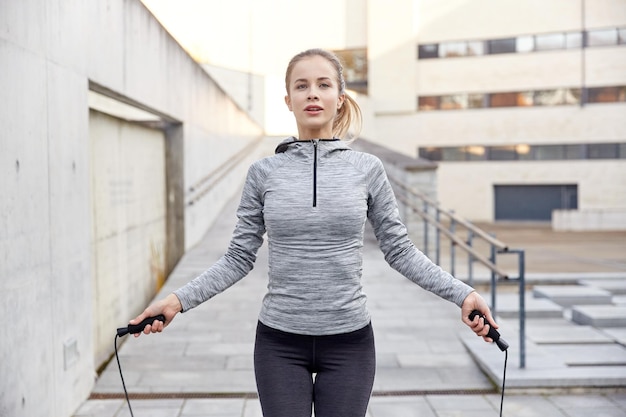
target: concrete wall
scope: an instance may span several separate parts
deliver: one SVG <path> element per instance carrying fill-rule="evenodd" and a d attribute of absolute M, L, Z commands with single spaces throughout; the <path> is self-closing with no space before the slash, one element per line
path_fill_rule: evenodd
<path fill-rule="evenodd" d="M 184 203 L 190 185 L 257 140 L 263 132 L 186 54 L 138 0 L 84 2 L 68 0 L 0 1 L 0 89 L 3 98 L 0 107 L 0 187 L 0 292 L 3 296 L 0 314 L 4 321 L 0 329 L 0 416 L 69 416 L 90 393 L 98 364 L 94 357 L 94 327 L 109 327 L 112 346 L 115 329 L 130 317 L 116 317 L 105 323 L 95 323 L 93 310 L 92 209 L 91 200 L 90 133 L 88 91 L 96 85 L 119 100 L 130 102 L 158 116 L 163 121 L 167 158 L 177 160 L 168 167 L 178 167 L 167 175 L 169 208 L 179 207 L 177 230 L 184 236 L 178 252 L 194 244 L 199 236 L 185 234 L 185 229 L 205 231 L 220 208 L 190 215 L 194 209 Z M 205 205 L 217 206 L 238 191 L 246 169 L 236 169 L 200 201 Z M 142 309 L 145 300 L 138 300 L 135 311 Z"/>

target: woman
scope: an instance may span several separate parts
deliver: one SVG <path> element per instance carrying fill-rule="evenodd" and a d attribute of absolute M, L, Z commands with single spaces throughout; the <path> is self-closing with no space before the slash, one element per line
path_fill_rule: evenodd
<path fill-rule="evenodd" d="M 316 417 L 364 417 L 374 381 L 375 365 L 374 339 L 365 297 L 361 290 L 362 245 L 365 221 L 369 219 L 386 260 L 392 267 L 422 287 L 460 306 L 463 320 L 475 333 L 491 341 L 486 335 L 489 328 L 481 318 L 467 319 L 472 310 L 477 310 L 495 323 L 483 298 L 466 285 L 436 266 L 412 244 L 400 219 L 395 199 L 381 162 L 375 156 L 351 150 L 343 140 L 350 126 L 361 120 L 359 106 L 346 94 L 342 67 L 336 56 L 324 50 L 315 49 L 300 53 L 291 60 L 286 72 L 286 103 L 297 121 L 298 137 L 286 139 L 276 148 L 276 154 L 256 162 L 250 167 L 237 213 L 238 221 L 226 254 L 209 269 L 189 283 L 149 307 L 130 323 L 135 324 L 147 317 L 163 314 L 167 322 L 156 321 L 144 329 L 144 334 L 161 332 L 179 312 L 189 310 L 224 290 L 245 276 L 252 268 L 266 232 L 269 244 L 269 284 L 259 317 L 254 354 L 257 387 L 264 417 L 310 417 L 313 405 Z"/>

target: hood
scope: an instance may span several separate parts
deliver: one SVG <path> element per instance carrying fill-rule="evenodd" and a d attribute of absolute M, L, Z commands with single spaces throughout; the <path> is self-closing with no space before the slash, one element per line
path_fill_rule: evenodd
<path fill-rule="evenodd" d="M 313 140 L 299 140 L 294 137 L 285 139 L 276 147 L 275 152 L 276 154 L 281 153 L 288 153 L 297 152 L 300 150 L 308 149 L 308 147 Z M 350 148 L 345 141 L 337 138 L 331 139 L 318 139 L 318 148 L 320 152 L 327 153 L 339 150 L 349 150 Z"/>

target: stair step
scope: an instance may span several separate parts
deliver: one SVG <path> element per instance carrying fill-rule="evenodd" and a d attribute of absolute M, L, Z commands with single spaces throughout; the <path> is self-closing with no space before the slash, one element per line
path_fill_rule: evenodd
<path fill-rule="evenodd" d="M 587 305 L 583 306 L 572 306 L 572 321 L 579 324 L 590 325 L 596 327 L 626 327 L 626 306 L 606 305 L 600 305 L 594 306 Z"/>
<path fill-rule="evenodd" d="M 597 280 L 580 280 L 579 283 L 586 286 L 591 287 L 599 288 L 610 292 L 615 295 L 626 295 L 626 280 L 622 279 L 599 279 Z"/>
<path fill-rule="evenodd" d="M 558 286 L 535 286 L 533 290 L 534 297 L 539 298 L 546 298 L 563 307 L 570 307 L 576 305 L 595 305 L 610 304 L 612 300 L 612 294 L 608 291 L 599 288 L 576 285 L 562 285 Z"/>

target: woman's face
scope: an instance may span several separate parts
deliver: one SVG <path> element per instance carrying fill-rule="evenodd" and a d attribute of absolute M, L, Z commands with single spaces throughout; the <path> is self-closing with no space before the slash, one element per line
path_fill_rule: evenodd
<path fill-rule="evenodd" d="M 332 128 L 335 117 L 345 98 L 343 94 L 339 94 L 339 88 L 336 71 L 332 63 L 323 57 L 316 55 L 310 57 L 306 57 L 295 64 L 290 75 L 288 89 L 288 94 L 285 98 L 287 106 L 294 114 L 298 128 L 300 140 L 332 137 Z"/>

